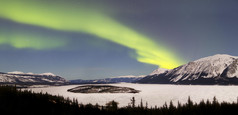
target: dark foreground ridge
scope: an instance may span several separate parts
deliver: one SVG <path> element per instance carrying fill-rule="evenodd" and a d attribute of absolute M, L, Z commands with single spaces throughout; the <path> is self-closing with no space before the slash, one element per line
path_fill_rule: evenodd
<path fill-rule="evenodd" d="M 171 101 L 169 104 L 165 104 L 161 107 L 148 107 L 148 103 L 144 104 L 142 100 L 139 106 L 135 105 L 135 101 L 136 101 L 134 97 L 132 98 L 130 103 L 125 107 L 119 108 L 117 102 L 113 101 L 108 102 L 105 106 L 101 106 L 97 104 L 96 105 L 88 104 L 85 105 L 77 103 L 79 102 L 75 99 L 71 100 L 69 98 L 65 98 L 61 96 L 53 96 L 46 93 L 34 93 L 30 91 L 24 91 L 16 89 L 16 87 L 0 86 L 0 110 L 2 114 L 17 115 L 223 115 L 238 114 L 238 102 L 229 103 L 225 102 L 219 103 L 214 96 L 213 101 L 202 101 L 199 103 L 194 103 L 189 97 L 186 104 L 180 104 L 179 101 L 176 107 Z"/>
<path fill-rule="evenodd" d="M 141 91 L 137 90 L 136 90 L 132 88 L 126 87 L 122 87 L 107 85 L 82 85 L 84 86 L 80 86 L 70 89 L 69 89 L 66 91 L 77 93 L 138 93 Z"/>

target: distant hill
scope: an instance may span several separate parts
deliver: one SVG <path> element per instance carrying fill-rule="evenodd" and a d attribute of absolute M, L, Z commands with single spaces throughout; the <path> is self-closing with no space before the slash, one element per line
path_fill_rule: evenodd
<path fill-rule="evenodd" d="M 203 58 L 200 59 L 186 64 L 170 70 L 167 70 L 160 68 L 153 73 L 135 82 L 140 83 L 144 83 L 165 84 L 184 84 L 205 85 L 216 85 L 214 84 L 223 85 L 238 85 L 238 57 L 223 54 L 220 54 L 216 55 Z"/>
<path fill-rule="evenodd" d="M 122 82 L 131 83 L 137 81 L 143 78 L 144 76 L 145 75 L 137 76 L 130 75 L 128 76 L 123 76 L 108 78 L 103 79 L 87 80 L 78 79 L 76 80 L 70 80 L 69 82 L 72 84 L 101 84 L 116 83 Z"/>
<path fill-rule="evenodd" d="M 67 83 L 67 81 L 63 78 L 59 76 L 55 75 L 51 73 L 36 74 L 30 73 L 25 73 L 17 71 L 13 72 L 10 72 L 6 73 L 0 72 L 0 84 L 15 84 L 32 85 L 58 85 Z"/>

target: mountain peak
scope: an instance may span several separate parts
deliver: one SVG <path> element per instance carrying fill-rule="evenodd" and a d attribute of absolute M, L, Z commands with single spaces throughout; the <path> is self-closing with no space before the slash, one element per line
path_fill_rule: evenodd
<path fill-rule="evenodd" d="M 199 59 L 193 62 L 205 61 L 209 61 L 220 60 L 224 60 L 225 61 L 231 59 L 238 58 L 237 56 L 233 56 L 226 54 L 217 54 L 215 55 L 206 57 Z"/>
<path fill-rule="evenodd" d="M 42 84 L 46 85 L 63 84 L 67 82 L 65 79 L 59 76 L 57 76 L 51 73 L 36 74 L 30 73 L 25 73 L 18 71 L 13 71 L 15 72 L 10 72 L 6 73 L 0 72 L 0 83 L 11 84 L 26 84 L 30 85 L 35 84 L 44 85 Z"/>
<path fill-rule="evenodd" d="M 11 72 L 6 72 L 9 74 L 24 75 L 22 74 L 29 75 L 37 75 L 50 76 L 57 76 L 55 74 L 48 72 L 47 73 L 35 74 L 31 72 L 26 73 L 19 71 L 15 71 Z"/>
<path fill-rule="evenodd" d="M 164 73 L 167 71 L 168 71 L 168 69 L 160 68 L 159 68 L 155 70 L 149 75 L 152 75 Z"/>
<path fill-rule="evenodd" d="M 54 74 L 49 72 L 47 73 L 38 74 L 40 75 L 53 76 L 57 76 Z"/>
<path fill-rule="evenodd" d="M 18 71 L 14 71 L 10 72 L 6 72 L 9 74 L 24 74 L 24 72 Z"/>

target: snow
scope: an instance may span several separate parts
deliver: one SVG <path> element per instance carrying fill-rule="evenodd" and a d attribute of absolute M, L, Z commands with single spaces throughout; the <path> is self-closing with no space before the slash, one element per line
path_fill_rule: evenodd
<path fill-rule="evenodd" d="M 171 81 L 176 82 L 182 78 L 183 76 L 182 75 L 178 75 L 178 76 L 171 80 Z M 181 80 L 183 80 L 187 79 L 185 78 L 183 79 Z"/>
<path fill-rule="evenodd" d="M 48 82 L 56 82 L 45 78 L 40 79 Z"/>
<path fill-rule="evenodd" d="M 147 101 L 149 106 L 148 107 L 158 105 L 156 106 L 161 106 L 166 102 L 168 103 L 167 104 L 172 100 L 175 105 L 178 101 L 182 103 L 188 102 L 187 101 L 189 95 L 194 102 L 199 102 L 202 100 L 208 100 L 206 99 L 212 100 L 215 95 L 219 102 L 225 101 L 230 102 L 237 101 L 238 91 L 238 86 L 232 86 L 202 85 L 203 86 L 197 85 L 172 85 L 150 84 L 139 84 L 125 83 L 121 83 L 119 84 L 109 84 L 111 85 L 118 86 L 129 87 L 142 91 L 139 93 L 134 94 L 128 93 L 121 93 L 115 94 L 105 93 L 99 94 L 95 93 L 93 94 L 89 94 L 75 93 L 67 92 L 68 89 L 76 87 L 81 85 L 79 85 L 58 86 L 43 88 L 30 88 L 32 91 L 37 92 L 48 92 L 49 94 L 58 95 L 58 94 L 72 99 L 74 98 L 78 99 L 79 103 L 88 104 L 88 103 L 104 105 L 108 102 L 114 100 L 118 102 L 120 107 L 125 106 L 127 106 L 129 102 L 130 104 L 130 98 L 135 97 L 137 106 L 139 104 L 141 99 L 143 100 L 144 106 Z"/>
<path fill-rule="evenodd" d="M 57 76 L 54 74 L 49 72 L 47 73 L 38 74 L 40 75 L 53 76 Z"/>
<path fill-rule="evenodd" d="M 223 59 L 224 62 L 226 60 L 230 60 L 230 58 L 238 58 L 237 56 L 233 56 L 225 54 L 216 54 L 216 55 L 205 57 L 195 61 L 196 62 L 209 61 L 214 61 L 218 59 L 222 60 L 220 61 L 221 63 Z"/>
<path fill-rule="evenodd" d="M 217 75 L 222 73 L 227 66 L 231 64 L 234 60 L 235 59 L 237 59 L 238 57 L 234 56 L 232 56 L 224 54 L 218 54 L 216 55 L 207 57 L 194 61 L 194 62 L 198 63 L 202 66 L 204 67 L 204 66 L 206 67 L 206 71 L 210 71 L 209 70 L 211 71 L 210 67 L 213 67 L 213 71 L 212 71 L 214 75 Z"/>
<path fill-rule="evenodd" d="M 34 75 L 34 73 L 30 72 L 26 73 L 26 74 L 30 75 Z"/>
<path fill-rule="evenodd" d="M 12 72 L 8 72 L 8 74 L 24 74 L 24 72 L 18 71 L 14 71 Z"/>
<path fill-rule="evenodd" d="M 18 71 L 14 71 L 12 72 L 6 72 L 9 74 L 13 74 L 20 75 L 24 74 L 29 75 L 37 75 L 31 72 L 23 73 L 25 72 Z"/>
<path fill-rule="evenodd" d="M 238 77 L 238 69 L 236 69 L 235 73 L 230 75 L 230 76 L 234 77 L 234 76 Z"/>
<path fill-rule="evenodd" d="M 227 76 L 227 77 L 232 78 L 236 77 L 237 79 L 238 77 L 238 60 L 237 58 L 234 62 L 233 60 L 233 63 L 229 65 L 227 69 L 228 69 Z"/>
<path fill-rule="evenodd" d="M 153 75 L 157 74 L 158 75 L 166 72 L 167 70 L 168 72 L 168 69 L 160 68 L 159 68 L 155 70 L 149 75 Z"/>
<path fill-rule="evenodd" d="M 16 82 L 16 80 L 11 78 L 12 77 L 7 77 L 5 76 L 0 74 L 0 82 L 7 82 L 5 81 L 10 82 Z"/>
<path fill-rule="evenodd" d="M 25 73 L 18 71 L 14 71 L 16 72 L 12 72 L 4 73 L 0 74 L 0 82 L 3 83 L 16 83 L 20 81 L 21 82 L 27 82 L 38 83 L 42 82 L 42 80 L 46 82 L 52 83 L 53 82 L 62 83 L 66 81 L 62 78 L 58 77 L 57 78 L 54 74 L 50 73 L 37 74 L 29 73 Z M 42 77 L 37 77 L 40 75 Z"/>
<path fill-rule="evenodd" d="M 53 76 L 57 76 L 54 74 L 49 72 L 47 73 L 35 74 L 31 72 L 26 73 L 19 71 L 14 71 L 12 72 L 6 72 L 9 74 L 21 74 L 34 75 L 40 75 Z"/>

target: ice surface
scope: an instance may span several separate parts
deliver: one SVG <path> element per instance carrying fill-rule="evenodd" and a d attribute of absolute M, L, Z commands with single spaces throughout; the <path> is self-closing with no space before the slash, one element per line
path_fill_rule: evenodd
<path fill-rule="evenodd" d="M 80 104 L 81 103 L 86 104 L 88 103 L 104 105 L 108 102 L 114 100 L 118 102 L 120 107 L 125 106 L 127 106 L 130 101 L 131 97 L 135 97 L 137 106 L 139 104 L 141 99 L 143 99 L 144 106 L 147 101 L 149 106 L 149 107 L 157 105 L 158 106 L 162 106 L 166 101 L 168 105 L 171 99 L 176 105 L 178 101 L 182 103 L 188 102 L 187 101 L 189 95 L 194 102 L 200 102 L 202 99 L 207 100 L 207 99 L 212 100 L 215 95 L 219 102 L 225 101 L 230 102 L 237 101 L 238 91 L 238 86 L 228 86 L 206 85 L 172 85 L 150 84 L 139 84 L 125 83 L 121 83 L 119 84 L 111 84 L 109 85 L 130 87 L 141 91 L 141 92 L 135 94 L 127 93 L 120 93 L 116 94 L 104 93 L 96 94 L 98 93 L 92 94 L 87 94 L 77 93 L 67 92 L 68 89 L 73 88 L 80 85 L 57 86 L 44 88 L 31 88 L 32 91 L 37 92 L 48 92 L 49 94 L 58 95 L 58 94 L 67 97 L 72 98 L 70 99 L 77 98 Z"/>

